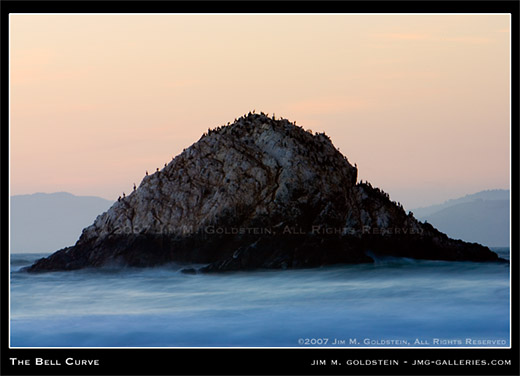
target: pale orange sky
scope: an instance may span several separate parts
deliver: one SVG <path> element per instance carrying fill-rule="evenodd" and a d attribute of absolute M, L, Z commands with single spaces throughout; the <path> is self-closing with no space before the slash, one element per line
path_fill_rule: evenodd
<path fill-rule="evenodd" d="M 315 131 L 326 131 L 352 164 L 357 163 L 360 179 L 371 181 L 409 208 L 431 204 L 486 189 L 509 188 L 510 144 L 510 15 L 196 15 L 19 15 L 10 15 L 10 96 L 11 194 L 65 191 L 80 195 L 95 195 L 114 200 L 142 180 L 145 170 L 154 171 L 197 140 L 207 128 L 222 125 L 252 110 L 274 113 Z"/>

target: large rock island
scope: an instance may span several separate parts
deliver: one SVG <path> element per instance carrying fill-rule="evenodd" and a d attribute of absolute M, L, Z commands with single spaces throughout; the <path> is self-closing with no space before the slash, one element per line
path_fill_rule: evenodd
<path fill-rule="evenodd" d="M 314 134 L 284 119 L 276 120 L 263 114 L 250 113 L 230 124 L 209 131 L 197 142 L 185 150 L 162 169 L 144 177 L 140 185 L 130 194 L 121 198 L 106 212 L 98 216 L 93 224 L 85 229 L 76 244 L 37 261 L 27 271 L 32 272 L 81 269 L 86 267 L 119 266 L 148 267 L 172 262 L 208 264 L 199 270 L 204 272 L 269 268 L 300 268 L 342 263 L 373 263 L 372 254 L 435 260 L 499 261 L 497 254 L 478 244 L 451 239 L 428 224 L 419 222 L 399 204 L 390 200 L 389 195 L 367 183 L 357 183 L 357 169 L 334 146 L 324 133 Z"/>

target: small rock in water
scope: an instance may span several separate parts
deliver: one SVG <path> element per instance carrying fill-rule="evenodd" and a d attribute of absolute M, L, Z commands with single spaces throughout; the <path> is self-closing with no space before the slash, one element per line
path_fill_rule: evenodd
<path fill-rule="evenodd" d="M 181 273 L 188 274 L 196 274 L 198 273 L 196 269 L 192 268 L 183 268 L 182 270 L 181 268 Z"/>

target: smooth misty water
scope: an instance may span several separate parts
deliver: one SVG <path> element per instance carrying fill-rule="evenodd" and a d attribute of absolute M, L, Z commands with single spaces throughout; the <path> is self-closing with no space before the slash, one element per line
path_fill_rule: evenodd
<path fill-rule="evenodd" d="M 381 259 L 374 265 L 338 266 L 304 270 L 243 272 L 203 275 L 180 274 L 179 266 L 143 269 L 110 269 L 30 274 L 18 270 L 44 255 L 26 254 L 12 254 L 11 259 L 11 347 L 214 347 L 300 347 L 299 339 L 328 338 L 327 346 L 349 346 L 349 339 L 357 339 L 360 346 L 383 346 L 370 341 L 407 340 L 412 347 L 418 338 L 426 346 L 435 346 L 433 339 L 461 340 L 464 347 L 466 338 L 503 341 L 488 345 L 492 347 L 509 346 L 509 265 L 494 263 L 423 261 L 404 259 Z M 509 258 L 509 248 L 494 249 L 504 258 Z M 334 344 L 335 339 L 346 340 L 346 344 Z"/>

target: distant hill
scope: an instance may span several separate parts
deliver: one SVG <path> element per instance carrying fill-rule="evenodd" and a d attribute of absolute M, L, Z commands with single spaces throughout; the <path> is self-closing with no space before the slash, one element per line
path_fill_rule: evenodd
<path fill-rule="evenodd" d="M 29 195 L 16 195 L 11 197 L 11 214 L 10 218 L 11 234 L 11 252 L 52 252 L 64 247 L 72 245 L 77 241 L 81 233 L 82 229 L 92 224 L 96 217 L 107 210 L 114 202 L 102 198 L 90 196 L 76 196 L 69 193 L 60 192 L 58 193 L 37 193 Z"/>
<path fill-rule="evenodd" d="M 509 190 L 488 190 L 447 201 L 438 205 L 414 209 L 412 211 L 415 217 L 423 221 L 427 221 L 450 237 L 470 242 L 476 242 L 488 246 L 508 246 L 510 235 L 510 209 Z"/>
<path fill-rule="evenodd" d="M 470 202 L 477 200 L 508 200 L 509 202 L 510 190 L 495 189 L 497 190 L 488 190 L 482 191 L 472 194 L 467 195 L 456 199 L 452 199 L 448 200 L 443 203 L 429 206 L 412 209 L 413 213 L 416 218 L 421 218 L 426 217 L 443 209 L 454 206 L 458 204 Z"/>

